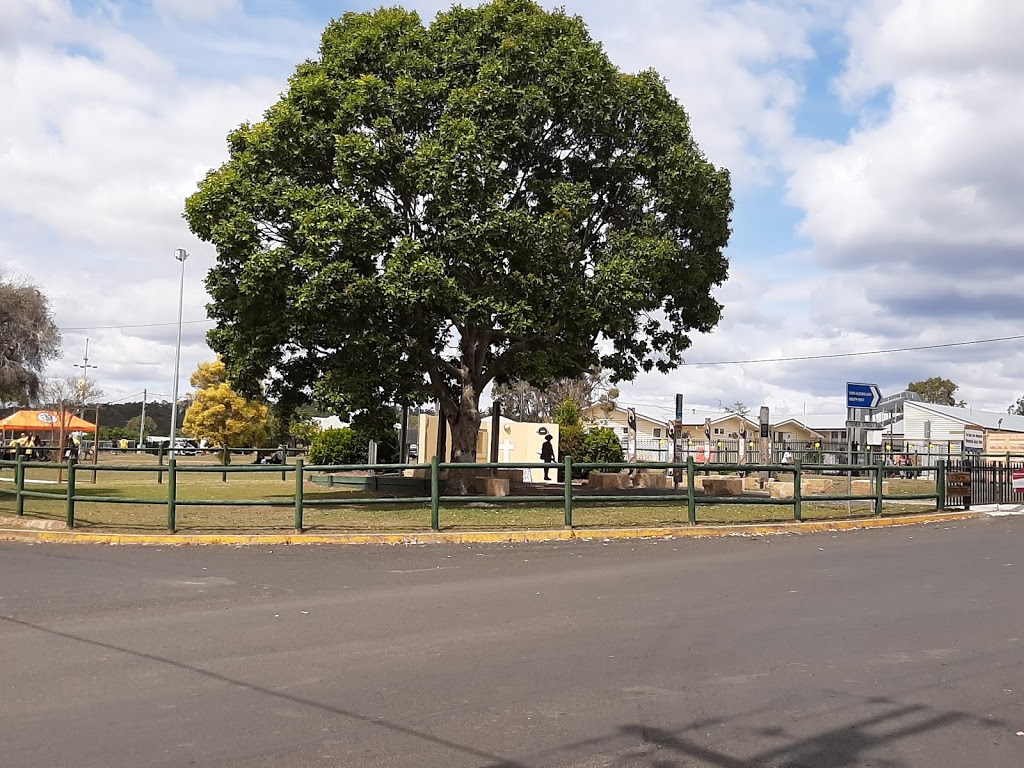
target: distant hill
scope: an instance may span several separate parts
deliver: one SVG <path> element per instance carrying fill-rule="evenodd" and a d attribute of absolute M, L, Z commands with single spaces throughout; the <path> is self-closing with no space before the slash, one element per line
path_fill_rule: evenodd
<path fill-rule="evenodd" d="M 100 404 L 100 429 L 113 428 L 124 428 L 130 419 L 142 415 L 142 401 L 126 403 Z M 170 401 L 148 401 L 145 407 L 145 415 L 156 422 L 157 427 L 156 434 L 170 434 L 171 406 Z M 22 409 L 16 407 L 0 408 L 0 419 Z M 92 422 L 95 413 L 92 407 L 87 407 L 82 416 Z M 184 403 L 179 408 L 178 420 L 179 428 L 184 414 Z"/>

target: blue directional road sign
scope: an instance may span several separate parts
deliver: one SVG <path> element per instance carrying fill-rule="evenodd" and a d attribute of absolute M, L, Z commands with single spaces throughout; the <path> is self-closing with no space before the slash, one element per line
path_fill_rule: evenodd
<path fill-rule="evenodd" d="M 881 392 L 875 384 L 856 383 L 847 382 L 847 408 L 862 408 L 873 409 L 877 407 L 881 399 Z"/>

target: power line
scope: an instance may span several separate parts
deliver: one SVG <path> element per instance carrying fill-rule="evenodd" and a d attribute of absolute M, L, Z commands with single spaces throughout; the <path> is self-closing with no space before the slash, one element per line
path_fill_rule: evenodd
<path fill-rule="evenodd" d="M 877 350 L 772 358 L 764 358 L 741 360 L 684 362 L 682 367 L 732 365 L 803 361 L 857 357 L 915 351 L 921 351 L 1013 341 L 1024 340 L 1024 334 L 987 339 L 981 339 L 939 344 Z M 130 329 L 175 326 L 175 322 L 159 323 L 81 327 L 60 327 L 61 332 L 118 329 Z M 182 321 L 182 324 L 190 324 L 213 323 L 212 319 Z"/>
<path fill-rule="evenodd" d="M 787 357 L 709 362 L 700 362 L 684 363 L 684 367 L 726 365 L 732 365 L 815 360 L 856 357 L 903 352 L 929 350 L 976 345 L 1009 341 L 1024 340 L 1024 335 L 1017 335 L 1004 337 L 938 344 L 879 350 Z"/>
<path fill-rule="evenodd" d="M 171 326 L 177 326 L 177 322 L 171 322 L 167 323 L 157 323 L 124 325 L 112 325 L 84 327 L 65 327 L 58 329 L 63 332 L 72 331 L 106 330 L 109 329 L 124 329 L 147 328 Z M 207 319 L 202 320 L 197 320 L 183 321 L 183 324 L 211 323 L 215 320 Z"/>

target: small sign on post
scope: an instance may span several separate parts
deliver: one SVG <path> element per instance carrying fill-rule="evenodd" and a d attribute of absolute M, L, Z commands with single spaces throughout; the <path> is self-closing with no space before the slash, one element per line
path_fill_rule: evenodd
<path fill-rule="evenodd" d="M 973 426 L 965 426 L 964 431 L 964 439 L 963 443 L 965 452 L 982 452 L 984 449 L 984 431 L 981 427 Z"/>
<path fill-rule="evenodd" d="M 1024 494 L 1024 468 L 1012 470 L 1012 489 L 1015 493 Z"/>
<path fill-rule="evenodd" d="M 947 472 L 945 476 L 945 495 L 947 502 L 951 499 L 959 499 L 966 510 L 971 506 L 972 489 L 971 472 Z"/>

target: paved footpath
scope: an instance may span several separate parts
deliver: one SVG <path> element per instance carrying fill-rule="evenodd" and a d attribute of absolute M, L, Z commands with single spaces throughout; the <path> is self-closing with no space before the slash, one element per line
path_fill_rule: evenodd
<path fill-rule="evenodd" d="M 331 766 L 445 768 L 461 766 L 615 768 L 844 768 L 1020 768 L 1024 761 L 1024 648 L 1024 518 L 1002 517 L 914 527 L 777 537 L 472 546 L 177 548 L 0 544 L 0 763 L 6 768 L 180 766 L 287 768 Z"/>

